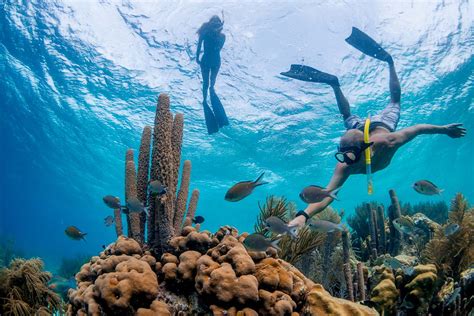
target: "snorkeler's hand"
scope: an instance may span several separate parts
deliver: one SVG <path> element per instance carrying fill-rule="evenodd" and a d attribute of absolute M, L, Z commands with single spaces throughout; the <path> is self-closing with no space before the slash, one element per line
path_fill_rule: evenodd
<path fill-rule="evenodd" d="M 452 138 L 459 138 L 465 136 L 466 132 L 466 129 L 464 128 L 462 123 L 452 123 L 454 124 L 450 124 L 443 126 L 445 130 L 445 134 Z"/>
<path fill-rule="evenodd" d="M 306 223 L 306 218 L 302 215 L 296 217 L 288 223 L 288 227 L 289 226 L 297 227 L 297 229 L 303 228 Z"/>

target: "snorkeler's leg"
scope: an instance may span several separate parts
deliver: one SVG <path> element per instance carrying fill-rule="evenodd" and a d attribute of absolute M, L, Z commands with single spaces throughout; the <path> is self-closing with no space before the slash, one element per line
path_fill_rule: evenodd
<path fill-rule="evenodd" d="M 391 103 L 400 103 L 401 95 L 401 89 L 399 80 L 396 71 L 393 61 L 389 64 L 390 79 L 389 80 L 389 86 L 391 98 Z"/>
<path fill-rule="evenodd" d="M 216 81 L 217 76 L 220 68 L 220 64 L 218 65 L 210 68 L 210 88 L 213 92 Z"/>
<path fill-rule="evenodd" d="M 203 102 L 207 102 L 207 97 L 209 86 L 210 67 L 209 67 L 201 62 L 201 67 L 202 79 L 203 81 L 202 86 Z"/>
<path fill-rule="evenodd" d="M 344 95 L 339 85 L 334 85 L 336 86 L 332 86 L 337 102 L 338 107 L 340 112 L 342 115 L 344 120 L 351 116 L 350 110 L 350 106 L 348 101 Z"/>
<path fill-rule="evenodd" d="M 214 87 L 216 82 L 216 78 L 219 71 L 220 65 L 220 64 L 216 66 L 211 68 L 210 83 L 210 91 L 209 89 L 211 103 L 219 128 L 224 126 L 229 125 L 229 122 L 224 108 L 220 100 L 215 91 Z"/>

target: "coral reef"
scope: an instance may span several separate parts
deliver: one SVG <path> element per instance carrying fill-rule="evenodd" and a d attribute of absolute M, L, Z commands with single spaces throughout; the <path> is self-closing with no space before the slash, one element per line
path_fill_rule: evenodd
<path fill-rule="evenodd" d="M 461 194 L 457 194 L 453 200 L 451 205 L 451 209 L 449 215 L 448 224 L 452 223 L 459 225 L 459 231 L 447 237 L 444 231 L 444 226 L 436 229 L 433 239 L 429 241 L 424 250 L 422 256 L 423 261 L 427 263 L 434 263 L 438 269 L 442 270 L 444 274 L 457 278 L 459 277 L 461 272 L 469 267 L 474 261 L 474 209 L 470 207 L 465 199 Z"/>
<path fill-rule="evenodd" d="M 61 301 L 58 295 L 48 288 L 48 283 L 51 279 L 51 273 L 43 271 L 43 262 L 39 259 L 32 259 L 28 260 L 20 259 L 13 259 L 8 267 L 0 270 L 0 302 L 1 300 L 0 311 L 0 315 L 50 315 L 59 310 Z"/>
<path fill-rule="evenodd" d="M 399 292 L 395 284 L 395 277 L 392 272 L 390 268 L 380 267 L 375 271 L 373 278 L 378 281 L 376 285 L 371 292 L 371 300 L 378 304 L 378 308 L 381 313 L 390 315 L 394 314 L 394 313 L 399 295 Z"/>
<path fill-rule="evenodd" d="M 170 239 L 170 252 L 163 254 L 158 261 L 150 252 L 142 250 L 139 243 L 132 239 L 122 236 L 97 256 L 84 265 L 76 276 L 77 288 L 69 292 L 70 303 L 68 309 L 68 315 L 134 314 L 139 315 L 192 315 L 203 314 L 226 315 L 313 315 L 319 314 L 330 315 L 377 315 L 373 309 L 348 301 L 333 297 L 320 286 L 307 278 L 291 264 L 279 258 L 272 248 L 260 253 L 247 251 L 242 243 L 247 234 L 239 235 L 236 229 L 228 226 L 221 227 L 215 234 L 205 231 L 199 232 L 193 227 L 188 226 L 181 229 L 181 234 Z"/>
<path fill-rule="evenodd" d="M 448 218 L 449 208 L 445 201 L 440 201 L 438 202 L 424 202 L 412 205 L 409 203 L 403 203 L 401 210 L 401 214 L 411 216 L 417 213 L 422 213 L 430 219 L 440 224 L 445 224 Z"/>

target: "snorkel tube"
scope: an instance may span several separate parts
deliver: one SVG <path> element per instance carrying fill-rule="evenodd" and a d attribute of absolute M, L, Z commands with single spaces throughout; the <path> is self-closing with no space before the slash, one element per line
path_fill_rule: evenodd
<path fill-rule="evenodd" d="M 364 143 L 368 146 L 365 150 L 365 162 L 366 166 L 367 184 L 367 191 L 370 196 L 373 192 L 373 186 L 371 168 L 371 152 L 370 145 L 367 145 L 371 142 L 369 141 L 370 121 L 370 116 L 366 119 L 364 127 Z"/>

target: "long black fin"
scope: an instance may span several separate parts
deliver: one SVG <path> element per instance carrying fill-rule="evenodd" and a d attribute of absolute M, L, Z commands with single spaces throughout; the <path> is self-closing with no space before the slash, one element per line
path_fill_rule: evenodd
<path fill-rule="evenodd" d="M 353 26 L 351 35 L 345 39 L 346 42 L 364 54 L 385 62 L 392 62 L 392 56 L 384 50 L 379 43 L 378 43 L 368 35 L 359 29 Z"/>
<path fill-rule="evenodd" d="M 208 105 L 204 100 L 203 105 L 204 113 L 208 134 L 212 134 L 217 132 L 220 130 L 219 129 L 216 118 L 210 107 Z"/>
<path fill-rule="evenodd" d="M 262 185 L 266 184 L 269 182 L 263 181 L 262 182 L 263 177 L 265 173 L 266 172 L 262 172 L 262 173 L 253 183 L 255 188 L 256 187 Z"/>

